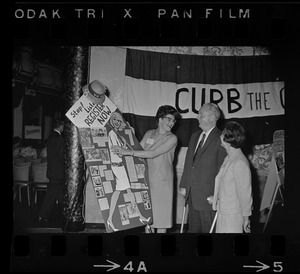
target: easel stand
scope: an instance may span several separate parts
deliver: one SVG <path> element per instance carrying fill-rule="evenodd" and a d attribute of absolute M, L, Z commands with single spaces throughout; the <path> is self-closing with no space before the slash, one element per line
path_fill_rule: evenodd
<path fill-rule="evenodd" d="M 263 232 L 264 232 L 271 216 L 274 205 L 275 202 L 278 195 L 277 196 L 278 192 L 280 196 L 280 201 L 282 206 L 284 205 L 284 201 L 281 189 L 284 185 L 284 175 L 283 177 L 284 171 L 284 167 L 281 171 L 280 169 L 280 175 L 277 168 L 276 163 L 274 156 L 273 155 L 271 162 L 270 170 L 265 188 L 265 190 L 268 189 L 270 193 L 270 195 L 273 191 L 273 196 L 272 194 L 270 202 L 269 211 L 264 225 Z M 271 186 L 275 186 L 275 188 L 270 188 L 268 187 Z M 272 190 L 272 192 L 271 193 L 270 189 Z M 267 208 L 268 206 L 264 207 Z"/>
<path fill-rule="evenodd" d="M 284 201 L 283 196 L 281 191 L 281 187 L 280 183 L 277 182 L 276 188 L 274 194 L 272 198 L 271 205 L 270 205 L 268 214 L 264 225 L 263 231 L 264 233 L 266 228 L 269 221 L 269 220 L 271 216 L 272 211 L 276 200 L 277 194 L 279 193 L 281 199 L 280 201 L 282 206 L 284 206 Z"/>

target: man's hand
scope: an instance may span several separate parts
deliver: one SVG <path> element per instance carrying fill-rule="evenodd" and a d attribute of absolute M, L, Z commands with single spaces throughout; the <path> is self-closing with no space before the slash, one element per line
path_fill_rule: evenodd
<path fill-rule="evenodd" d="M 186 188 L 180 188 L 179 191 L 180 194 L 184 196 L 186 195 Z"/>
<path fill-rule="evenodd" d="M 207 200 L 209 204 L 212 204 L 213 202 L 213 197 L 215 196 L 211 196 L 207 197 Z"/>

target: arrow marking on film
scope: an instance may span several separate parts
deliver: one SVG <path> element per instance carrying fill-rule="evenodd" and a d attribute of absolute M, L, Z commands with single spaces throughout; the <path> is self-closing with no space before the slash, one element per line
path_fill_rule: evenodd
<path fill-rule="evenodd" d="M 262 265 L 254 266 L 252 266 L 246 265 L 242 267 L 255 268 L 261 268 L 255 271 L 257 272 L 262 271 L 266 269 L 271 268 L 269 266 L 263 263 L 256 260 L 257 264 L 258 263 Z"/>
<path fill-rule="evenodd" d="M 111 268 L 107 270 L 107 272 L 115 269 L 120 267 L 120 265 L 108 260 L 105 260 L 111 264 L 107 265 L 94 265 L 94 267 L 108 267 Z"/>

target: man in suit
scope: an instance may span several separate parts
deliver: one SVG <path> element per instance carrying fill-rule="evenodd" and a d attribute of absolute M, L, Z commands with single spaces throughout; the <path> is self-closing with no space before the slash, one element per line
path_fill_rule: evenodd
<path fill-rule="evenodd" d="M 45 196 L 40 209 L 39 214 L 38 220 L 41 222 L 47 222 L 52 209 L 55 204 L 56 200 L 62 205 L 64 196 L 63 191 L 64 183 L 65 179 L 64 156 L 64 139 L 61 135 L 64 129 L 64 121 L 57 118 L 54 122 L 54 129 L 48 138 L 47 143 L 47 177 L 49 180 L 46 196 Z"/>
<path fill-rule="evenodd" d="M 224 159 L 227 154 L 225 150 L 221 145 L 220 137 L 221 131 L 215 126 L 220 116 L 220 111 L 217 105 L 210 103 L 205 103 L 200 109 L 197 118 L 200 129 L 193 133 L 190 140 L 185 160 L 184 168 L 180 184 L 180 192 L 185 195 L 188 202 L 189 210 L 188 220 L 189 230 L 190 233 L 209 233 L 215 214 L 212 208 L 211 204 L 209 204 L 207 198 L 213 195 L 215 178 Z"/>

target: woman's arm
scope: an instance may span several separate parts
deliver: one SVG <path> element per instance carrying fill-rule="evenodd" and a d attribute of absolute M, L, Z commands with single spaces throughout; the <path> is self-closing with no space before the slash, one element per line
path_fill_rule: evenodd
<path fill-rule="evenodd" d="M 166 142 L 163 143 L 156 148 L 152 150 L 131 150 L 122 148 L 118 146 L 113 146 L 112 148 L 112 152 L 122 155 L 129 155 L 142 158 L 154 158 L 162 154 L 167 152 L 177 145 L 177 137 L 174 135 L 169 138 L 168 138 Z"/>
<path fill-rule="evenodd" d="M 239 200 L 243 217 L 244 219 L 243 228 L 246 233 L 250 233 L 251 232 L 250 227 L 250 221 L 249 216 L 251 215 L 252 211 L 252 197 L 251 176 L 251 172 L 249 167 L 242 161 L 238 161 L 234 166 L 234 179 L 236 190 L 237 196 Z"/>
<path fill-rule="evenodd" d="M 239 161 L 234 164 L 233 171 L 234 180 L 237 196 L 238 199 L 241 207 L 242 215 L 245 216 L 250 216 L 252 211 L 252 196 L 251 177 L 251 173 L 250 169 L 247 165 L 247 164 L 242 161 Z"/>

